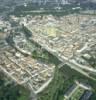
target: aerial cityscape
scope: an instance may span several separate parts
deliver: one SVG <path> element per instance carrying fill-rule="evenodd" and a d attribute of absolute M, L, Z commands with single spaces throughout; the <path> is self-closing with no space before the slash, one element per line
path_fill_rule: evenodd
<path fill-rule="evenodd" d="M 0 100 L 96 100 L 96 0 L 0 0 Z"/>

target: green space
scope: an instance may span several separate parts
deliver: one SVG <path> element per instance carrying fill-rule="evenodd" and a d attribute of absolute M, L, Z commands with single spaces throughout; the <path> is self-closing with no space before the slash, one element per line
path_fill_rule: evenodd
<path fill-rule="evenodd" d="M 90 100 L 96 100 L 96 90 L 91 97 Z"/>
<path fill-rule="evenodd" d="M 56 6 L 51 5 L 49 8 L 49 5 L 45 6 L 41 6 L 30 4 L 29 4 L 25 7 L 24 5 L 20 6 L 17 6 L 14 11 L 15 12 L 10 13 L 15 15 L 18 16 L 25 16 L 29 14 L 30 15 L 34 15 L 32 16 L 39 15 L 50 15 L 51 14 L 55 16 L 61 16 L 70 14 L 75 13 L 79 13 L 80 9 L 71 9 L 79 6 L 77 5 L 72 4 L 68 5 L 70 4 L 62 6 L 61 4 L 61 9 L 56 9 Z"/>
<path fill-rule="evenodd" d="M 29 100 L 29 96 L 30 94 L 29 90 L 28 90 L 22 86 L 15 84 L 17 83 L 11 82 L 13 81 L 8 78 L 4 78 L 6 77 L 1 71 L 0 73 L 0 100 Z"/>
<path fill-rule="evenodd" d="M 62 16 L 76 13 L 80 13 L 79 12 L 78 10 L 68 10 L 70 11 L 66 10 L 68 11 L 62 10 L 61 11 L 55 10 L 49 10 L 45 11 L 47 10 L 42 11 L 38 10 L 38 12 L 36 11 L 26 11 L 18 12 L 14 15 L 19 16 L 33 15 L 31 16 L 42 15 L 40 16 L 44 15 L 51 15 L 49 14 L 56 16 Z"/>
<path fill-rule="evenodd" d="M 79 90 L 78 88 L 72 96 L 71 96 L 70 100 L 79 100 L 83 93 L 84 93 L 84 89 L 83 88 L 79 88 Z"/>
<path fill-rule="evenodd" d="M 68 87 L 73 84 L 73 78 L 72 77 L 68 78 L 65 77 L 63 72 L 62 72 L 57 68 L 56 68 L 54 76 L 54 78 L 47 88 L 41 93 L 38 95 L 38 100 L 63 100 L 64 98 L 64 94 L 67 90 Z"/>
<path fill-rule="evenodd" d="M 87 83 L 93 86 L 94 88 L 93 92 L 94 90 L 95 92 L 96 86 L 95 82 L 94 82 L 91 80 L 85 77 L 79 73 L 71 69 L 70 68 L 69 66 L 65 65 L 60 69 L 59 70 L 56 66 L 54 77 L 52 81 L 46 89 L 38 95 L 38 100 L 64 100 L 64 95 L 70 86 L 72 86 L 73 83 L 74 85 L 74 80 L 78 80 L 78 81 Z M 71 100 L 79 100 L 83 93 L 84 93 L 84 89 L 80 88 L 72 95 Z M 96 97 L 94 96 L 95 99 L 91 99 L 93 100 L 96 100 Z"/>
<path fill-rule="evenodd" d="M 60 63 L 60 61 L 54 56 L 45 50 L 44 49 L 40 49 L 38 50 L 34 50 L 36 51 L 32 52 L 32 57 L 39 60 L 43 61 L 47 63 L 52 63 L 56 65 L 59 65 Z"/>
<path fill-rule="evenodd" d="M 31 30 L 30 32 L 23 24 L 22 26 L 22 30 L 24 33 L 26 37 L 27 38 L 33 37 L 32 36 Z"/>
<path fill-rule="evenodd" d="M 27 27 L 23 27 L 23 30 L 25 34 L 27 42 L 25 43 L 23 47 L 24 49 L 29 51 L 30 53 L 31 51 L 32 57 L 33 58 L 34 58 L 42 61 L 48 63 L 52 63 L 56 65 L 57 65 L 61 63 L 58 59 L 58 58 L 54 56 L 49 52 L 47 51 L 35 42 L 29 39 L 30 35 L 31 35 L 30 31 L 25 28 Z M 26 35 L 26 33 L 27 33 L 27 34 Z"/>
<path fill-rule="evenodd" d="M 52 81 L 46 89 L 38 95 L 38 100 L 64 100 L 64 95 L 68 89 L 68 88 L 74 84 L 74 80 L 77 79 L 79 78 L 77 77 L 81 78 L 77 75 L 81 75 L 79 74 L 75 71 L 71 69 L 70 68 L 69 66 L 65 65 L 60 69 L 57 68 L 59 67 L 56 67 L 54 77 Z"/>
<path fill-rule="evenodd" d="M 61 16 L 77 13 L 78 14 L 79 13 L 84 14 L 84 11 L 91 10 L 96 10 L 96 4 L 92 3 L 88 4 L 90 3 L 87 4 L 87 3 L 79 5 L 77 4 L 70 4 L 62 5 L 62 4 L 58 6 L 59 5 L 50 5 L 52 4 L 44 5 L 38 5 L 38 3 L 34 4 L 35 3 L 28 3 L 27 6 L 22 5 L 18 6 L 16 6 L 15 10 L 9 14 L 10 16 L 10 14 L 15 15 L 19 17 L 20 16 L 32 15 L 33 16 L 40 15 L 44 16 L 42 15 L 50 15 L 51 14 L 55 16 Z M 78 9 L 73 9 L 73 8 L 77 8 Z M 59 6 L 60 9 L 58 9 Z M 95 13 L 91 14 L 94 15 L 94 14 Z M 90 14 L 89 12 L 88 15 Z M 95 14 L 96 16 L 96 13 Z"/>

